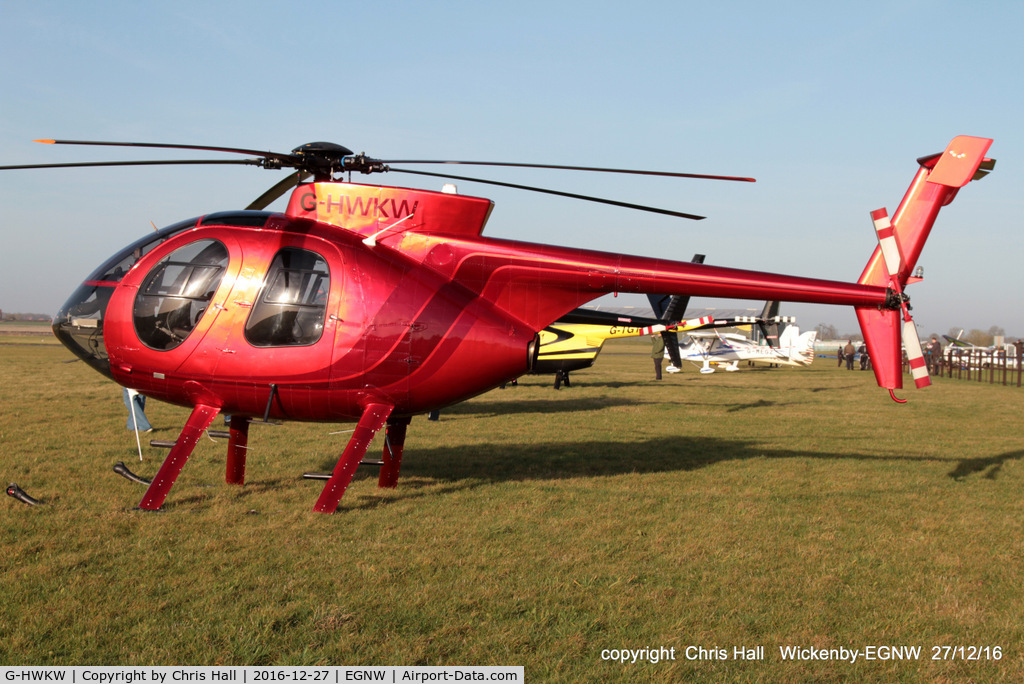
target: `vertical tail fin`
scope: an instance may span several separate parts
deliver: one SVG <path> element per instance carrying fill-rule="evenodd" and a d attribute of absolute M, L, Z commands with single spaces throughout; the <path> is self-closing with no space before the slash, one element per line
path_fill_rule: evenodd
<path fill-rule="evenodd" d="M 922 374 L 914 356 L 920 347 L 903 290 L 914 268 L 940 209 L 952 202 L 960 188 L 972 180 L 981 178 L 994 168 L 994 160 L 984 157 L 993 140 L 984 138 L 957 136 L 942 153 L 918 159 L 920 168 L 888 226 L 884 222 L 884 211 L 873 212 L 880 239 L 858 282 L 864 284 L 890 288 L 894 294 L 886 308 L 854 307 L 868 348 L 878 385 L 891 390 L 902 388 L 902 341 L 906 343 L 916 384 L 920 387 L 929 384 L 926 371 Z M 899 259 L 899 264 L 888 263 L 893 259 Z"/>
<path fill-rule="evenodd" d="M 758 327 L 766 343 L 770 346 L 776 348 L 780 346 L 780 335 L 785 328 L 786 323 L 780 322 L 779 317 L 780 306 L 781 302 L 776 300 L 768 300 L 765 304 L 758 323 Z"/>
<path fill-rule="evenodd" d="M 952 202 L 960 188 L 972 180 L 986 175 L 994 166 L 994 161 L 984 156 L 992 143 L 991 139 L 962 136 L 955 137 L 943 153 L 919 158 L 920 168 L 891 221 L 893 233 L 903 257 L 903 262 L 897 276 L 903 287 L 914 268 L 940 209 Z M 858 283 L 885 286 L 890 282 L 880 246 L 875 249 Z"/>
<path fill-rule="evenodd" d="M 665 321 L 681 321 L 684 317 L 690 296 L 653 295 L 648 293 L 648 298 L 656 317 Z M 681 358 L 679 352 L 678 334 L 674 331 L 665 331 L 661 333 L 669 355 L 671 365 L 675 368 L 681 367 Z M 703 263 L 705 258 L 704 254 L 694 254 L 691 263 Z"/>
<path fill-rule="evenodd" d="M 796 343 L 790 352 L 790 359 L 804 365 L 810 365 L 815 358 L 814 343 L 817 336 L 817 331 L 808 331 L 798 335 Z"/>

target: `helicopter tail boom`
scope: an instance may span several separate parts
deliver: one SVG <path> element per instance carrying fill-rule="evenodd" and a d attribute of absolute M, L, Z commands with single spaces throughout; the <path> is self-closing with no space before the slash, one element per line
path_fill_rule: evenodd
<path fill-rule="evenodd" d="M 891 390 L 902 387 L 901 339 L 911 352 L 911 364 L 918 387 L 928 383 L 917 341 L 910 315 L 903 291 L 940 208 L 951 202 L 962 185 L 986 174 L 995 164 L 984 156 L 992 140 L 962 136 L 955 138 L 942 154 L 920 158 L 920 168 L 892 221 L 892 237 L 897 241 L 898 264 L 887 264 L 882 247 L 877 247 L 857 283 L 799 277 L 626 255 L 484 238 L 444 238 L 445 273 L 537 331 L 571 310 L 607 292 L 659 293 L 726 298 L 772 300 L 854 306 L 862 328 L 880 386 Z M 431 254 L 438 243 L 423 248 L 422 254 Z"/>
<path fill-rule="evenodd" d="M 453 255 L 447 259 L 450 278 L 478 292 L 480 296 L 537 330 L 558 319 L 569 311 L 607 293 L 662 293 L 683 295 L 849 305 L 883 305 L 887 299 L 886 287 L 784 275 L 651 258 L 494 239 L 481 238 L 476 240 L 445 239 L 443 249 Z"/>

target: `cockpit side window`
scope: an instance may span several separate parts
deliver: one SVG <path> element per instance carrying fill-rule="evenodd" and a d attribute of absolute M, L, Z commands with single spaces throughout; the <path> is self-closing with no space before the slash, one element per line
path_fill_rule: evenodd
<path fill-rule="evenodd" d="M 140 340 L 150 348 L 166 351 L 176 348 L 190 335 L 205 312 L 219 285 L 228 265 L 228 251 L 221 242 L 210 239 L 197 241 L 177 249 L 157 263 L 146 277 L 136 297 L 133 311 L 135 330 Z"/>
<path fill-rule="evenodd" d="M 245 335 L 248 342 L 256 347 L 299 346 L 315 344 L 321 337 L 325 321 L 327 298 L 330 288 L 330 274 L 325 258 L 311 251 L 297 248 L 284 248 L 276 254 L 245 327 Z"/>

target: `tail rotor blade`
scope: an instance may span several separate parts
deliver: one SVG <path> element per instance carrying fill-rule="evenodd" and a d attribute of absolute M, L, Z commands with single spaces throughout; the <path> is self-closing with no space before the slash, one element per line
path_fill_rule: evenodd
<path fill-rule="evenodd" d="M 903 264 L 902 254 L 895 236 L 895 232 L 885 208 L 871 212 L 882 255 L 888 274 L 892 277 L 898 276 Z"/>
<path fill-rule="evenodd" d="M 927 366 L 925 361 L 916 326 L 909 316 L 904 320 L 903 331 L 903 341 L 915 386 L 919 388 L 928 387 L 931 383 Z"/>

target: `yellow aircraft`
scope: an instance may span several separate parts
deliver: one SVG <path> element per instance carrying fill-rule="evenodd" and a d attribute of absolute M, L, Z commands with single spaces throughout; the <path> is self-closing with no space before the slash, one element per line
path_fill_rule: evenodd
<path fill-rule="evenodd" d="M 577 309 L 541 331 L 538 357 L 532 370 L 533 374 L 555 374 L 555 390 L 564 385 L 569 386 L 569 372 L 592 366 L 607 339 L 632 337 L 670 332 L 684 332 L 715 324 L 713 317 L 709 316 L 678 322 L 673 322 L 650 318 L 624 315 L 595 310 Z"/>

